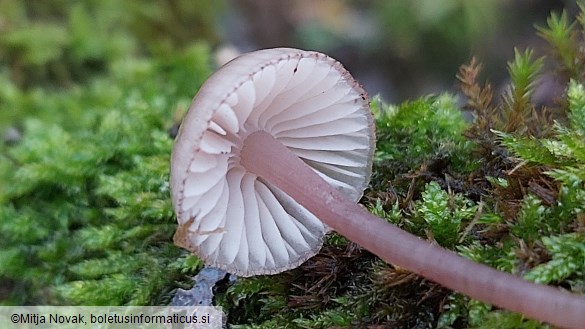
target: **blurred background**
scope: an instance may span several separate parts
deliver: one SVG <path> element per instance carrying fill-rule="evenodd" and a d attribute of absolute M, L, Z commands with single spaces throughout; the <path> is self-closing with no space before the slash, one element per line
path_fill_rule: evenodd
<path fill-rule="evenodd" d="M 541 42 L 535 35 L 534 24 L 543 26 L 550 10 L 574 13 L 578 7 L 573 1 L 529 0 L 510 1 L 500 0 L 307 0 L 285 1 L 261 0 L 159 0 L 129 1 L 103 0 L 71 1 L 67 0 L 27 1 L 0 0 L 0 120 L 10 120 L 2 101 L 10 96 L 11 88 L 27 89 L 41 86 L 60 88 L 82 83 L 93 75 L 108 73 L 112 62 L 146 56 L 161 56 L 203 40 L 223 62 L 235 53 L 270 47 L 286 46 L 322 51 L 341 61 L 358 79 L 371 95 L 379 94 L 386 100 L 393 103 L 423 95 L 455 90 L 455 76 L 459 66 L 475 55 L 484 65 L 484 78 L 501 85 L 506 74 L 505 62 L 513 57 L 513 47 L 524 48 L 529 46 L 538 49 Z"/>

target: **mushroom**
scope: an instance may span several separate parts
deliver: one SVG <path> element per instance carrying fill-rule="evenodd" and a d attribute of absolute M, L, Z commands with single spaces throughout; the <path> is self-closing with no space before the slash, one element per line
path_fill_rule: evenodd
<path fill-rule="evenodd" d="M 318 252 L 328 229 L 315 214 L 308 211 L 278 187 L 267 182 L 242 164 L 240 154 L 248 139 L 260 131 L 268 132 L 305 161 L 318 175 L 344 193 L 355 204 L 368 184 L 371 171 L 371 159 L 374 148 L 374 126 L 366 94 L 338 62 L 320 53 L 285 49 L 270 49 L 242 56 L 224 66 L 202 86 L 183 122 L 173 150 L 171 174 L 172 195 L 180 227 L 175 239 L 177 244 L 196 253 L 209 264 L 241 276 L 278 273 L 295 267 Z M 272 153 L 265 157 L 253 156 L 257 161 L 272 162 Z"/>
<path fill-rule="evenodd" d="M 171 175 L 172 198 L 179 225 L 175 237 L 176 244 L 195 253 L 208 264 L 242 276 L 278 273 L 295 267 L 318 252 L 330 227 L 388 262 L 407 269 L 435 282 L 479 300 L 563 327 L 580 328 L 585 322 L 585 298 L 550 287 L 531 283 L 514 276 L 468 260 L 434 244 L 430 244 L 369 213 L 356 203 L 369 181 L 374 143 L 374 128 L 366 93 L 339 62 L 321 53 L 287 48 L 277 48 L 257 51 L 240 56 L 219 69 L 199 90 L 181 126 L 172 154 Z"/>

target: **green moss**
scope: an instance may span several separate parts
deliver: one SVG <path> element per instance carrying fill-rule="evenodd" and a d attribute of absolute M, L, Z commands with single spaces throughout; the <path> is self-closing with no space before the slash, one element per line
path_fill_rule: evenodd
<path fill-rule="evenodd" d="M 197 45 L 159 61 L 155 59 L 136 63 L 116 64 L 121 73 L 93 80 L 87 85 L 56 93 L 40 89 L 22 94 L 27 107 L 32 107 L 42 120 L 27 118 L 22 121 L 23 138 L 15 146 L 4 146 L 0 164 L 5 168 L 0 196 L 0 231 L 2 238 L 0 252 L 0 278 L 11 281 L 14 286 L 11 296 L 2 303 L 68 303 L 88 305 L 145 304 L 158 303 L 168 298 L 174 280 L 180 279 L 182 271 L 197 269 L 188 265 L 175 263 L 186 253 L 169 243 L 176 226 L 169 198 L 168 172 L 172 138 L 167 130 L 175 124 L 175 116 L 210 72 L 207 46 Z M 181 87 L 168 87 L 169 79 L 177 81 Z"/>
<path fill-rule="evenodd" d="M 384 104 L 381 100 L 377 99 L 372 102 L 372 109 L 376 119 L 377 137 L 376 158 L 378 162 L 385 161 L 393 161 L 400 164 L 402 168 L 407 167 L 411 168 L 415 164 L 438 158 L 454 157 L 458 161 L 466 156 L 459 153 L 468 151 L 465 139 L 462 135 L 466 125 L 460 110 L 458 109 L 452 96 L 445 94 L 440 96 L 434 96 L 402 104 L 398 106 Z"/>
<path fill-rule="evenodd" d="M 433 238 L 441 245 L 445 247 L 452 247 L 459 241 L 461 226 L 472 219 L 477 210 L 477 206 L 473 204 L 470 200 L 467 200 L 460 195 L 452 195 L 441 189 L 437 182 L 431 182 L 426 185 L 425 189 L 422 193 L 421 198 L 415 205 L 419 214 L 420 214 L 428 226 Z"/>
<path fill-rule="evenodd" d="M 578 58 L 578 52 L 575 46 L 578 41 L 576 25 L 576 22 L 570 23 L 567 12 L 563 11 L 560 15 L 553 12 L 547 20 L 547 27 L 537 27 L 538 34 L 550 44 L 551 44 L 553 52 L 560 61 L 561 66 L 569 73 L 571 77 L 577 78 L 578 76 L 582 76 L 583 72 L 582 63 L 579 63 Z"/>
<path fill-rule="evenodd" d="M 543 237 L 542 242 L 546 249 L 550 254 L 550 260 L 531 269 L 525 276 L 526 279 L 539 283 L 548 284 L 565 280 L 572 277 L 582 281 L 585 274 L 585 241 L 585 237 L 581 234 L 567 234 L 560 236 Z"/>

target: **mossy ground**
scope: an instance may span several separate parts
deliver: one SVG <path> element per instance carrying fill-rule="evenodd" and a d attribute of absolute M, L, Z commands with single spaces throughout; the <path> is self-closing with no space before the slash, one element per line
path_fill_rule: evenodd
<path fill-rule="evenodd" d="M 0 154 L 0 304 L 165 305 L 177 287 L 186 287 L 202 265 L 197 258 L 171 244 L 176 222 L 170 205 L 168 174 L 173 132 L 198 87 L 212 71 L 209 46 L 201 43 L 166 52 L 163 41 L 145 52 L 123 33 L 106 39 L 105 32 L 86 28 L 92 6 L 76 5 L 67 12 L 71 28 L 86 35 L 69 37 L 57 28 L 18 34 L 19 28 L 2 41 L 21 51 L 19 56 L 3 52 L 3 59 L 26 58 L 20 65 L 4 66 L 0 72 L 0 117 L 5 134 Z M 510 88 L 502 95 L 495 95 L 490 85 L 478 82 L 481 66 L 475 59 L 462 66 L 458 76 L 465 106 L 452 94 L 430 96 L 393 106 L 376 98 L 371 101 L 377 124 L 378 145 L 371 184 L 361 201 L 371 212 L 411 232 L 471 259 L 540 283 L 558 286 L 576 293 L 585 293 L 585 57 L 583 53 L 584 13 L 573 24 L 567 14 L 551 15 L 548 26 L 537 31 L 551 46 L 546 58 L 537 58 L 533 51 L 517 51 L 509 64 Z M 240 279 L 234 285 L 217 287 L 216 304 L 223 306 L 234 328 L 330 328 L 334 327 L 395 328 L 540 328 L 545 326 L 456 294 L 405 270 L 386 264 L 346 239 L 333 233 L 320 253 L 295 270 L 278 275 Z M 539 77 L 546 73 L 555 77 L 566 89 L 544 106 L 532 102 Z M 32 57 L 37 39 L 47 35 L 62 45 L 48 57 Z M 474 115 L 472 121 L 463 119 L 462 108 Z"/>

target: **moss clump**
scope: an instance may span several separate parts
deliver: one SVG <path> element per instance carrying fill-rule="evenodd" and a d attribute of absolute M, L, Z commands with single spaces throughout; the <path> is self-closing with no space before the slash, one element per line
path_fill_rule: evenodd
<path fill-rule="evenodd" d="M 452 171 L 461 171 L 470 151 L 470 145 L 462 135 L 467 125 L 456 103 L 455 98 L 447 94 L 439 96 L 433 96 L 402 104 L 398 106 L 384 104 L 381 100 L 376 99 L 371 103 L 376 120 L 377 137 L 376 156 L 376 165 L 396 172 L 389 174 L 394 174 L 406 171 L 421 164 L 431 165 L 437 162 L 444 162 L 448 159 L 454 166 Z M 444 163 L 442 167 L 447 167 Z M 378 183 L 374 179 L 374 184 Z"/>
<path fill-rule="evenodd" d="M 3 146 L 0 161 L 2 183 L 0 189 L 0 280 L 10 288 L 2 299 L 4 304 L 26 304 L 139 305 L 164 303 L 182 272 L 195 270 L 201 264 L 170 243 L 175 224 L 169 198 L 168 165 L 173 138 L 168 134 L 178 112 L 182 113 L 194 90 L 210 74 L 209 55 L 207 46 L 197 45 L 165 59 L 115 64 L 117 73 L 92 80 L 86 85 L 56 93 L 42 89 L 18 95 L 45 120 L 26 118 L 21 121 L 22 139 L 12 146 Z M 175 81 L 180 88 L 168 85 L 169 80 Z"/>

